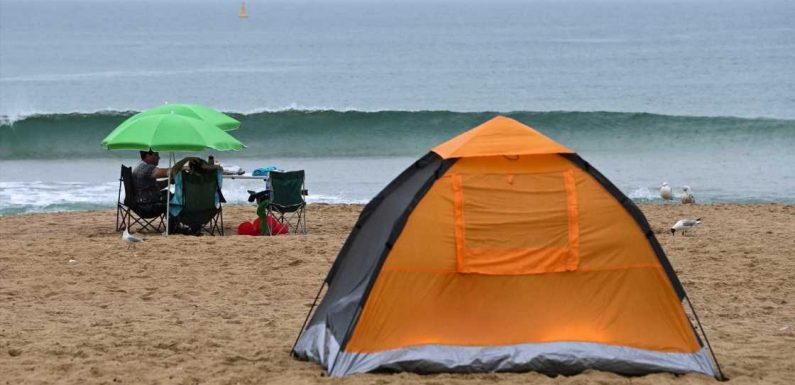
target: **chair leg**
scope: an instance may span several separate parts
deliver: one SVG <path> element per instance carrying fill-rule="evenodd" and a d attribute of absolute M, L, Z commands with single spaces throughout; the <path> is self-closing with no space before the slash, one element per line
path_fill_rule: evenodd
<path fill-rule="evenodd" d="M 129 210 L 130 209 L 120 204 L 117 204 L 116 223 L 116 231 L 119 232 L 123 230 L 123 229 L 129 226 L 122 227 L 127 224 L 129 215 L 130 215 Z"/>
<path fill-rule="evenodd" d="M 201 227 L 202 231 L 207 233 L 209 235 L 213 235 L 213 236 L 217 234 L 223 236 L 224 234 L 223 223 L 223 219 L 222 208 L 219 208 L 218 212 L 206 223 Z"/>
<path fill-rule="evenodd" d="M 123 180 L 120 176 L 119 183 L 119 187 L 117 197 L 117 203 L 116 224 L 116 230 L 117 232 L 121 231 L 120 224 L 120 210 L 122 210 L 121 197 L 121 192 L 123 185 Z M 122 221 L 124 220 L 124 216 L 121 216 Z"/>
<path fill-rule="evenodd" d="M 268 231 L 268 235 L 270 236 L 274 235 L 273 233 L 273 229 L 268 223 L 268 219 L 272 217 L 273 217 L 273 213 L 274 212 L 269 209 L 266 210 L 266 215 L 264 219 L 266 223 L 260 223 L 261 226 L 267 226 Z"/>
<path fill-rule="evenodd" d="M 220 229 L 220 235 L 222 236 L 224 235 L 224 231 L 223 214 L 222 207 L 219 207 L 219 210 L 218 214 L 220 222 L 220 226 L 219 231 Z"/>
<path fill-rule="evenodd" d="M 289 232 L 295 234 L 306 234 L 306 220 L 305 207 L 302 207 L 293 212 L 282 213 L 282 212 L 266 209 L 266 218 L 272 218 L 281 225 L 286 226 Z M 269 235 L 275 235 L 273 228 L 269 226 Z"/>
<path fill-rule="evenodd" d="M 306 231 L 306 218 L 305 207 L 302 207 L 300 211 L 300 217 L 301 231 L 304 236 L 307 232 Z"/>
<path fill-rule="evenodd" d="M 133 214 L 131 211 L 127 216 L 127 221 L 125 225 L 128 232 L 130 229 L 130 221 L 132 220 L 132 216 Z"/>
<path fill-rule="evenodd" d="M 284 215 L 283 213 L 279 213 L 269 209 L 267 209 L 266 211 L 265 224 L 261 223 L 261 226 L 268 226 L 268 235 L 272 236 L 275 235 L 273 227 L 268 225 L 268 218 L 274 218 L 275 222 L 279 223 L 284 224 Z M 274 213 L 278 213 L 275 216 Z"/>
<path fill-rule="evenodd" d="M 288 226 L 291 232 L 295 234 L 306 234 L 305 217 L 305 207 L 300 207 L 299 209 L 291 213 L 284 214 L 283 217 L 284 221 Z"/>
<path fill-rule="evenodd" d="M 214 235 L 216 225 L 215 222 L 215 217 L 212 217 L 206 224 L 202 225 L 201 230 L 209 235 Z"/>
<path fill-rule="evenodd" d="M 217 214 L 208 221 L 206 229 L 208 230 L 208 234 L 214 236 L 218 230 L 218 218 Z"/>
<path fill-rule="evenodd" d="M 302 227 L 302 209 L 299 208 L 297 211 L 292 214 L 292 224 L 294 231 L 294 233 L 299 234 L 303 234 Z"/>
<path fill-rule="evenodd" d="M 137 216 L 133 217 L 133 213 L 128 214 L 128 224 L 127 228 L 131 229 L 132 225 L 136 225 L 140 226 L 140 231 L 148 230 L 154 232 L 162 232 L 164 229 L 164 214 L 159 215 L 155 217 L 149 219 L 138 217 Z"/>
<path fill-rule="evenodd" d="M 215 216 L 211 220 L 212 225 L 211 228 L 211 235 L 216 235 L 217 234 L 222 236 L 224 235 L 223 224 L 223 214 L 222 207 L 219 207 L 218 211 Z M 220 221 L 220 226 L 218 225 Z"/>
<path fill-rule="evenodd" d="M 283 213 L 281 216 L 282 223 L 286 224 L 291 232 L 295 234 L 306 234 L 305 219 L 305 210 L 303 206 L 297 210 L 291 213 Z"/>
<path fill-rule="evenodd" d="M 223 235 L 222 230 L 219 226 L 219 221 L 222 217 L 222 213 L 221 208 L 219 208 L 215 215 L 209 220 L 208 225 L 208 230 L 209 235 L 216 235 L 216 233 L 220 235 Z"/>

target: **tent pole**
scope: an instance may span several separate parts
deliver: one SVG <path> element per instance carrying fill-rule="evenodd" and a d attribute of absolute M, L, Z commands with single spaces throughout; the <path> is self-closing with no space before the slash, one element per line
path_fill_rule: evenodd
<path fill-rule="evenodd" d="M 698 315 L 688 296 L 685 297 L 692 312 L 703 337 L 712 357 L 714 363 L 718 372 L 718 380 L 723 382 L 728 380 L 724 375 L 712 348 L 709 342 L 705 331 L 703 327 L 700 322 Z"/>
<path fill-rule="evenodd" d="M 298 341 L 306 326 L 314 308 L 315 307 L 323 289 L 325 286 L 326 282 L 324 279 L 319 290 L 312 304 L 304 321 L 297 337 L 291 349 L 290 356 L 295 357 L 294 351 Z"/>

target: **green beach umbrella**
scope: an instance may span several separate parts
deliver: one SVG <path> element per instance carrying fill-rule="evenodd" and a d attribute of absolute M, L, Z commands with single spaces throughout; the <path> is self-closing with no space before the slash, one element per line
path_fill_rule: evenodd
<path fill-rule="evenodd" d="M 218 127 L 206 121 L 180 115 L 176 113 L 154 114 L 127 119 L 109 134 L 102 142 L 102 146 L 109 150 L 145 150 L 151 149 L 155 151 L 200 151 L 208 148 L 222 151 L 229 150 L 240 150 L 244 147 L 242 143 Z"/>
<path fill-rule="evenodd" d="M 143 150 L 166 151 L 171 152 L 169 159 L 169 169 L 174 158 L 174 152 L 181 151 L 200 151 L 208 148 L 222 151 L 229 150 L 240 150 L 244 147 L 242 143 L 217 126 L 207 121 L 198 119 L 173 112 L 141 116 L 137 115 L 126 120 L 112 131 L 102 142 L 102 146 L 109 150 Z M 166 226 L 167 234 L 169 229 L 168 218 L 170 214 L 170 189 L 167 199 L 166 217 L 167 221 Z M 168 178 L 168 185 L 172 184 L 170 172 Z"/>
<path fill-rule="evenodd" d="M 220 128 L 225 131 L 231 131 L 239 128 L 241 123 L 237 120 L 212 108 L 201 105 L 193 104 L 165 104 L 140 112 L 129 119 L 135 119 L 152 115 L 175 114 L 205 121 Z"/>
<path fill-rule="evenodd" d="M 146 110 L 134 115 L 126 120 L 105 138 L 102 143 L 107 149 L 131 149 L 127 147 L 120 147 L 116 146 L 110 147 L 105 144 L 110 143 L 116 143 L 115 137 L 122 131 L 122 127 L 127 127 L 137 120 L 143 118 L 155 116 L 170 115 L 176 115 L 200 120 L 215 126 L 225 131 L 229 131 L 239 128 L 240 122 L 218 111 L 206 106 L 194 104 L 166 104 Z M 181 151 L 185 149 L 181 148 L 174 151 Z"/>

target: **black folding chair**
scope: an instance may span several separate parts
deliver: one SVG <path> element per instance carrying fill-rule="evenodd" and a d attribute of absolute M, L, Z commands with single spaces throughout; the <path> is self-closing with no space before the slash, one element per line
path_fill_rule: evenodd
<path fill-rule="evenodd" d="M 305 211 L 306 203 L 304 197 L 308 192 L 305 188 L 305 173 L 303 169 L 298 171 L 284 172 L 270 172 L 269 177 L 269 181 L 271 186 L 270 201 L 266 209 L 267 215 L 273 217 L 280 223 L 288 227 L 289 232 L 306 234 L 306 222 Z M 274 229 L 270 229 L 271 236 Z"/>
<path fill-rule="evenodd" d="M 163 232 L 165 229 L 164 216 L 165 218 L 165 204 L 160 205 L 144 206 L 139 204 L 135 191 L 132 173 L 132 168 L 122 165 L 120 174 L 117 204 L 116 231 L 121 231 L 127 228 L 129 232 L 135 230 L 131 227 L 135 225 L 141 226 L 139 231 Z M 122 187 L 124 190 L 124 198 L 122 201 Z"/>
<path fill-rule="evenodd" d="M 217 171 L 212 170 L 205 172 L 181 172 L 182 206 L 180 213 L 173 218 L 174 231 L 178 233 L 182 231 L 188 234 L 198 235 L 203 232 L 211 235 L 224 234 L 222 208 L 221 203 L 225 201 L 221 194 L 218 182 Z M 219 202 L 216 206 L 216 193 L 219 198 Z"/>

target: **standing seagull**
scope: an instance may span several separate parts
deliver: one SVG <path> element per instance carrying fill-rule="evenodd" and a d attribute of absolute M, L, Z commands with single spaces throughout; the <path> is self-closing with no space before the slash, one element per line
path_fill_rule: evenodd
<path fill-rule="evenodd" d="M 670 230 L 673 236 L 675 236 L 675 232 L 679 229 L 684 237 L 686 231 L 690 230 L 697 225 L 701 223 L 701 217 L 696 219 L 682 219 L 678 221 L 672 226 Z"/>
<path fill-rule="evenodd" d="M 681 203 L 686 204 L 695 204 L 695 198 L 690 187 L 686 185 L 684 187 L 683 185 L 683 190 L 684 194 L 681 199 Z"/>
<path fill-rule="evenodd" d="M 128 244 L 128 249 L 131 247 L 135 248 L 136 244 L 144 241 L 142 240 L 144 239 L 130 235 L 126 227 L 125 226 L 122 236 L 123 241 L 127 242 Z"/>
<path fill-rule="evenodd" d="M 667 182 L 662 182 L 662 184 L 660 188 L 660 195 L 663 200 L 664 203 L 667 203 L 667 201 L 671 201 L 673 198 L 673 196 L 671 188 L 668 184 Z"/>

